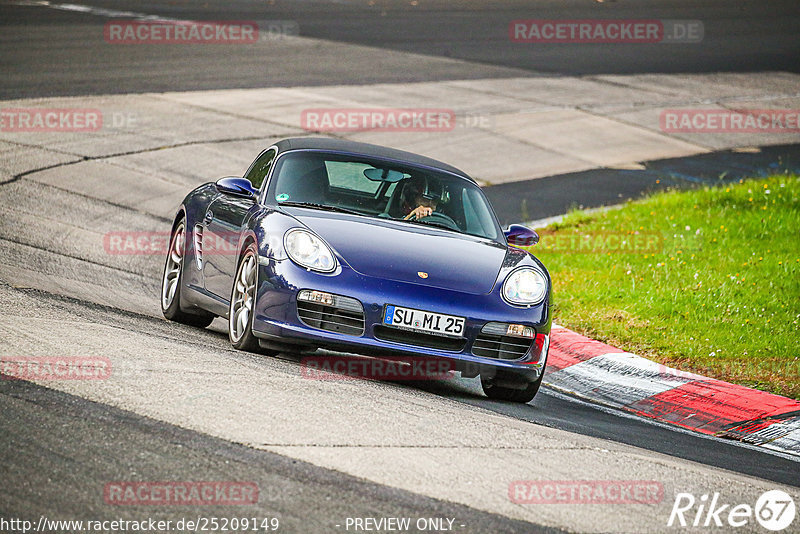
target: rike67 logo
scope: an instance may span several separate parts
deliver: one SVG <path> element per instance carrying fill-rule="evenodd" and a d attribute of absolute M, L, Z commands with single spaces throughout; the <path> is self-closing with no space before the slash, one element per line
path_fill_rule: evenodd
<path fill-rule="evenodd" d="M 781 531 L 792 525 L 796 514 L 796 506 L 792 497 L 782 490 L 771 490 L 762 494 L 756 501 L 755 506 L 748 504 L 739 504 L 735 505 L 723 502 L 720 498 L 720 494 L 716 492 L 712 495 L 704 494 L 698 499 L 690 493 L 678 493 L 667 524 L 668 527 L 717 527 L 734 528 L 741 527 L 751 524 L 754 520 L 764 528 L 771 531 Z"/>

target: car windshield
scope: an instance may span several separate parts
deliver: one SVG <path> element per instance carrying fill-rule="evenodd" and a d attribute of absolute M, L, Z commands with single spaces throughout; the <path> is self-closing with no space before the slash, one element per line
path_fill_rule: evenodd
<path fill-rule="evenodd" d="M 267 202 L 289 206 L 302 206 L 403 221 L 413 224 L 424 224 L 502 242 L 502 233 L 494 214 L 480 188 L 469 180 L 443 171 L 358 155 L 346 155 L 316 151 L 291 151 L 278 159 L 267 193 Z"/>

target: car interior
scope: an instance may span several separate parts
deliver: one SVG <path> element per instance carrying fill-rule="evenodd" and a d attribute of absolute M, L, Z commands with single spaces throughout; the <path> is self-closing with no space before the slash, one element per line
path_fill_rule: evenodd
<path fill-rule="evenodd" d="M 380 218 L 402 219 L 409 213 L 403 201 L 404 193 L 412 184 L 434 180 L 440 184 L 436 187 L 437 207 L 433 215 L 425 218 L 421 222 L 466 233 L 488 237 L 495 235 L 494 221 L 477 207 L 485 203 L 476 188 L 459 183 L 460 179 L 448 177 L 444 175 L 433 177 L 420 170 L 405 168 L 379 168 L 372 162 L 305 154 L 284 157 L 279 170 L 277 182 L 272 193 L 277 202 L 307 203 L 333 206 Z"/>

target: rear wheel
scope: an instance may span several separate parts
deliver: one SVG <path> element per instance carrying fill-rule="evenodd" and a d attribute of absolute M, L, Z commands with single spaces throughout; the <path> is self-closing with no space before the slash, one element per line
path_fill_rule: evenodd
<path fill-rule="evenodd" d="M 193 326 L 206 327 L 213 321 L 214 316 L 209 314 L 191 314 L 180 310 L 180 302 L 182 271 L 185 256 L 186 240 L 185 221 L 181 220 L 175 228 L 171 236 L 169 249 L 167 255 L 162 281 L 161 294 L 161 306 L 163 315 L 169 320 Z"/>
<path fill-rule="evenodd" d="M 490 399 L 515 402 L 526 403 L 530 402 L 536 395 L 541 385 L 543 379 L 544 373 L 541 374 L 538 379 L 533 382 L 522 383 L 519 378 L 513 378 L 508 375 L 499 373 L 492 377 L 487 377 L 481 376 L 481 384 L 484 392 Z"/>
<path fill-rule="evenodd" d="M 229 312 L 229 340 L 236 349 L 256 352 L 259 348 L 259 342 L 252 332 L 252 324 L 255 301 L 258 265 L 256 247 L 251 243 L 247 247 L 241 257 L 232 289 Z"/>

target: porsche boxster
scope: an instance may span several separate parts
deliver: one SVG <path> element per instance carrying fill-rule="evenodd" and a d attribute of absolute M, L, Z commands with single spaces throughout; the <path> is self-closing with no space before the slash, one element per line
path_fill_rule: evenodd
<path fill-rule="evenodd" d="M 174 218 L 162 282 L 161 305 L 166 319 L 206 327 L 216 317 L 227 318 L 230 342 L 238 349 L 296 353 L 321 348 L 378 357 L 429 358 L 447 360 L 462 377 L 478 377 L 488 397 L 528 403 L 535 395 L 542 381 L 548 352 L 552 309 L 550 276 L 540 261 L 524 248 L 539 241 L 536 232 L 518 224 L 503 229 L 481 188 L 467 174 L 445 163 L 408 152 L 361 143 L 323 138 L 294 138 L 280 141 L 262 151 L 243 176 L 228 177 L 199 186 L 185 197 Z"/>

